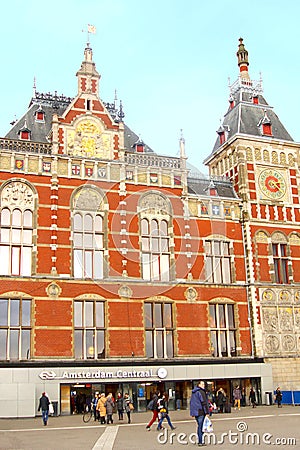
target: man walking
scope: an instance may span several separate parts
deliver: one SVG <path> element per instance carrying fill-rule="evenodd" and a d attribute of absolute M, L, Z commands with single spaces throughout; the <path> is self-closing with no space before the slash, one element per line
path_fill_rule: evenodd
<path fill-rule="evenodd" d="M 202 429 L 205 416 L 209 414 L 209 410 L 208 401 L 205 389 L 205 382 L 200 380 L 197 385 L 192 391 L 190 403 L 190 415 L 196 419 L 197 425 L 198 442 L 198 446 L 204 446 L 205 444 L 203 441 L 203 433 Z"/>
<path fill-rule="evenodd" d="M 49 412 L 49 408 L 50 402 L 48 397 L 45 392 L 43 392 L 41 398 L 40 396 L 38 411 L 42 410 L 42 417 L 44 425 L 45 426 L 47 425 Z"/>

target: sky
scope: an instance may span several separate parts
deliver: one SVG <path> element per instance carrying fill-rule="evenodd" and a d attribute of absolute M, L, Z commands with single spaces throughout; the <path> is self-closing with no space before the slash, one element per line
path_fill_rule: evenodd
<path fill-rule="evenodd" d="M 1 6 L 0 48 L 1 52 L 0 91 L 2 105 L 0 116 L 0 138 L 10 130 L 10 122 L 21 117 L 27 110 L 32 95 L 35 78 L 37 91 L 62 94 L 73 97 L 77 94 L 76 72 L 80 68 L 87 39 L 87 24 L 95 25 L 97 33 L 89 35 L 97 70 L 101 74 L 100 96 L 103 101 L 113 102 L 116 89 L 118 100 L 122 100 L 126 124 L 157 153 L 178 157 L 181 132 L 184 138 L 188 162 L 207 175 L 209 170 L 203 164 L 204 159 L 210 154 L 217 136 L 216 132 L 227 109 L 229 93 L 228 82 L 234 83 L 239 74 L 236 55 L 239 38 L 243 37 L 245 46 L 249 53 L 249 75 L 256 81 L 262 76 L 265 97 L 295 141 L 300 142 L 299 110 L 300 98 L 299 80 L 300 70 L 299 44 L 300 40 L 300 2 L 296 0 L 254 0 L 250 2 L 231 0 L 154 0 L 147 2 L 140 0 L 54 0 L 47 2 L 32 0 L 10 0 Z"/>

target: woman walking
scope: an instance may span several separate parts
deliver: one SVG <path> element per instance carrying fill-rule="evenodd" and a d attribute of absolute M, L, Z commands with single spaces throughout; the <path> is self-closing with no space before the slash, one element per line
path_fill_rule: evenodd
<path fill-rule="evenodd" d="M 112 423 L 113 423 L 113 416 L 112 418 L 114 405 L 113 397 L 112 393 L 109 393 L 106 399 L 105 407 L 106 407 L 107 420 L 107 424 Z"/>
<path fill-rule="evenodd" d="M 172 430 L 176 429 L 175 428 L 172 423 L 168 413 L 168 396 L 166 392 L 164 392 L 161 398 L 158 399 L 158 404 L 157 402 L 158 407 L 159 421 L 157 428 L 157 430 L 161 430 L 163 428 L 162 425 L 163 420 L 166 419 L 171 429 Z"/>
<path fill-rule="evenodd" d="M 125 393 L 124 397 L 123 406 L 124 409 L 127 415 L 129 425 L 131 422 L 131 417 L 132 405 L 132 400 L 128 393 Z"/>
<path fill-rule="evenodd" d="M 101 393 L 100 397 L 98 401 L 96 409 L 99 411 L 99 415 L 100 419 L 99 419 L 101 424 L 105 424 L 106 412 L 106 405 L 105 407 L 106 400 L 105 393 Z"/>
<path fill-rule="evenodd" d="M 116 405 L 117 405 L 118 416 L 119 420 L 123 420 L 123 414 L 124 410 L 123 405 L 123 400 L 124 400 L 121 393 L 119 392 L 117 395 Z"/>
<path fill-rule="evenodd" d="M 249 395 L 249 400 L 252 405 L 253 408 L 257 407 L 256 406 L 256 394 L 253 388 L 254 387 L 251 387 Z"/>

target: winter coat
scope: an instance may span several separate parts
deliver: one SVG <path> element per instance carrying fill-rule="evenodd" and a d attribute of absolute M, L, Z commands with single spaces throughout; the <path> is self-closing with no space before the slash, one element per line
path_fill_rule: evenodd
<path fill-rule="evenodd" d="M 50 402 L 48 397 L 45 395 L 44 395 L 40 398 L 39 403 L 38 411 L 42 410 L 43 411 L 49 410 L 49 406 Z"/>
<path fill-rule="evenodd" d="M 105 404 L 107 399 L 105 399 L 107 398 L 102 396 L 98 401 L 97 405 L 96 410 L 100 412 L 100 417 L 105 417 L 106 415 L 106 408 Z"/>
<path fill-rule="evenodd" d="M 116 401 L 116 403 L 118 411 L 123 411 L 123 401 L 124 401 L 123 397 L 118 397 Z"/>
<path fill-rule="evenodd" d="M 256 401 L 256 394 L 254 390 L 250 390 L 249 399 L 251 402 L 251 403 L 255 403 Z"/>
<path fill-rule="evenodd" d="M 113 414 L 114 403 L 112 398 L 111 397 L 107 397 L 105 405 L 106 407 L 106 413 L 109 415 Z"/>
<path fill-rule="evenodd" d="M 205 390 L 197 386 L 192 390 L 192 394 L 190 402 L 190 414 L 193 418 L 194 417 L 201 415 L 205 415 L 209 414 L 209 409 L 207 397 Z"/>
<path fill-rule="evenodd" d="M 218 391 L 216 401 L 217 406 L 219 406 L 219 407 L 223 405 L 226 401 L 226 397 L 222 391 Z"/>
<path fill-rule="evenodd" d="M 234 400 L 241 400 L 242 396 L 241 397 L 241 392 L 239 388 L 235 388 L 233 391 L 233 396 Z"/>
<path fill-rule="evenodd" d="M 129 403 L 132 403 L 132 401 L 131 397 L 126 397 L 128 398 L 124 398 L 123 403 L 123 407 L 126 412 L 130 412 L 131 411 L 129 405 Z"/>

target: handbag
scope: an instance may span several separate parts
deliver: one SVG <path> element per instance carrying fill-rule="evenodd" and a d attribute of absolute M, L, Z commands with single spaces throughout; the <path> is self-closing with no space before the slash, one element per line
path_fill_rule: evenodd
<path fill-rule="evenodd" d="M 52 402 L 50 402 L 49 407 L 49 414 L 54 414 L 54 408 Z"/>
<path fill-rule="evenodd" d="M 213 425 L 210 419 L 208 418 L 210 417 L 205 416 L 203 423 L 202 430 L 203 433 L 209 433 L 213 432 Z"/>
<path fill-rule="evenodd" d="M 131 403 L 129 403 L 129 407 L 130 411 L 133 411 L 134 409 L 134 405 Z"/>

